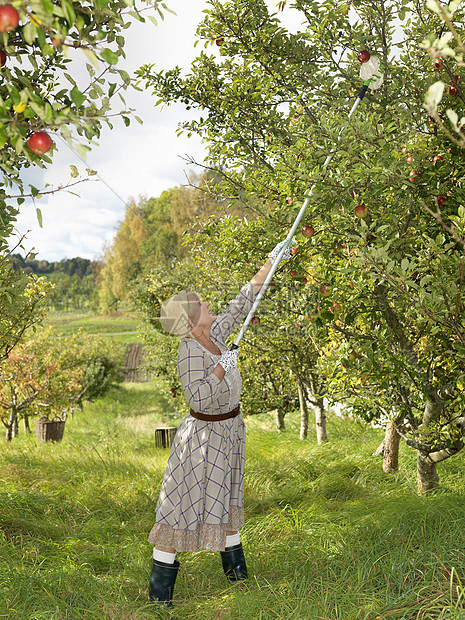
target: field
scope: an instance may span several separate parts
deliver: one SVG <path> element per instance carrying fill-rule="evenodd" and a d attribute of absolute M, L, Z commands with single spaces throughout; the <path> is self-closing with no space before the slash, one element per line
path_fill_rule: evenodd
<path fill-rule="evenodd" d="M 121 311 L 105 315 L 99 315 L 89 312 L 71 312 L 67 313 L 51 312 L 44 323 L 44 327 L 52 326 L 57 335 L 62 336 L 70 336 L 79 329 L 86 334 L 96 334 L 111 337 L 122 343 L 135 342 L 141 342 L 141 326 L 137 316 L 128 312 Z M 146 325 L 142 329 L 148 329 Z"/>
<path fill-rule="evenodd" d="M 451 459 L 440 467 L 441 490 L 427 499 L 416 496 L 414 452 L 402 447 L 399 474 L 383 475 L 380 459 L 372 454 L 383 437 L 380 430 L 330 415 L 328 422 L 329 444 L 317 446 L 313 436 L 306 442 L 298 441 L 298 415 L 290 417 L 287 430 L 279 435 L 266 415 L 247 418 L 246 525 L 242 534 L 251 579 L 242 587 L 227 587 L 218 552 L 179 553 L 181 567 L 175 590 L 173 616 L 160 612 L 146 601 L 152 547 L 145 541 L 153 523 L 155 505 L 169 450 L 155 449 L 153 434 L 156 426 L 177 423 L 172 404 L 161 395 L 158 383 L 123 385 L 67 421 L 63 443 L 39 445 L 35 437 L 22 435 L 9 445 L 2 444 L 0 467 L 0 618 L 27 620 L 45 619 L 122 620 L 169 618 L 208 620 L 258 619 L 361 620 L 464 619 L 465 511 L 464 454 Z"/>

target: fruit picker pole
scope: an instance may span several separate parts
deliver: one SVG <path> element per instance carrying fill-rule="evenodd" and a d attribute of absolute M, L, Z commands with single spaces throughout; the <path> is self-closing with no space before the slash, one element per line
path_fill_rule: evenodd
<path fill-rule="evenodd" d="M 311 188 L 286 238 L 284 243 L 271 268 L 248 314 L 234 343 L 231 348 L 231 350 L 237 349 L 247 329 L 254 314 L 267 290 L 269 284 L 280 264 L 287 249 L 291 243 L 297 228 L 303 217 L 310 202 L 316 183 Z M 370 62 L 372 75 L 364 81 L 351 110 L 348 115 L 348 119 L 350 120 L 364 97 L 369 87 L 378 88 L 381 86 L 383 79 L 383 69 L 379 60 L 376 56 L 372 56 Z M 323 171 L 327 168 L 337 150 L 335 147 L 328 155 L 322 166 Z M 337 140 L 337 145 L 340 141 L 343 129 L 340 130 Z"/>

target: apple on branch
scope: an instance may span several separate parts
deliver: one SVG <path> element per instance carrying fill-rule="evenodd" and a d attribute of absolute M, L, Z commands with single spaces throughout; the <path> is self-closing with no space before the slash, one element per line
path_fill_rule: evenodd
<path fill-rule="evenodd" d="M 42 155 L 49 151 L 53 143 L 52 139 L 45 131 L 40 131 L 33 134 L 28 138 L 27 145 L 32 152 L 36 154 Z"/>
<path fill-rule="evenodd" d="M 365 63 L 369 61 L 371 56 L 368 50 L 363 50 L 358 53 L 358 59 L 361 63 Z"/>
<path fill-rule="evenodd" d="M 302 235 L 306 237 L 311 237 L 313 236 L 315 232 L 314 228 L 310 225 L 305 225 L 302 229 Z"/>
<path fill-rule="evenodd" d="M 19 23 L 19 13 L 12 5 L 8 4 L 0 5 L 0 33 L 9 33 L 17 27 Z"/>
<path fill-rule="evenodd" d="M 255 316 L 250 320 L 250 324 L 254 326 L 258 326 L 260 323 L 260 318 L 256 316 Z"/>
<path fill-rule="evenodd" d="M 356 216 L 363 219 L 364 218 L 367 216 L 367 210 L 365 205 L 361 204 L 355 207 L 354 212 Z"/>

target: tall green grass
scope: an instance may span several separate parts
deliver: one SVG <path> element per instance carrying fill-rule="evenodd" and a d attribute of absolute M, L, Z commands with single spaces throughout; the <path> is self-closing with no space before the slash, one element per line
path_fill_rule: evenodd
<path fill-rule="evenodd" d="M 105 336 L 111 337 L 118 341 L 123 343 L 134 342 L 141 342 L 142 340 L 139 321 L 135 315 L 128 312 L 120 312 L 109 315 L 97 315 L 91 312 L 69 312 L 65 313 L 51 312 L 47 316 L 43 324 L 45 327 L 52 326 L 55 333 L 59 336 L 71 336 L 79 329 L 86 334 Z"/>
<path fill-rule="evenodd" d="M 383 475 L 380 460 L 372 454 L 381 440 L 381 432 L 356 422 L 330 417 L 328 423 L 329 444 L 317 446 L 313 437 L 304 442 L 299 441 L 297 415 L 290 418 L 287 431 L 279 435 L 266 415 L 247 419 L 246 502 L 246 524 L 242 534 L 250 575 L 247 585 L 229 588 L 222 572 L 219 553 L 205 552 L 179 554 L 181 566 L 175 590 L 173 618 L 206 620 L 261 619 L 364 620 L 465 619 L 464 567 L 465 485 L 463 479 L 463 454 L 441 466 L 441 491 L 428 498 L 416 496 L 414 453 L 405 447 L 401 452 L 399 474 Z M 154 448 L 154 428 L 176 422 L 172 403 L 164 399 L 155 383 L 123 386 L 69 419 L 61 444 L 38 444 L 34 437 L 21 437 L 0 449 L 0 619 L 145 619 L 169 616 L 147 603 L 147 589 L 152 550 L 146 539 L 154 520 L 155 506 L 169 451 Z"/>

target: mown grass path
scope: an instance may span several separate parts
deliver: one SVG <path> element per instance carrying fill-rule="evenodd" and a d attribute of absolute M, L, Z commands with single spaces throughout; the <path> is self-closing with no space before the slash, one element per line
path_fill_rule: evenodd
<path fill-rule="evenodd" d="M 246 503 L 246 525 L 242 533 L 251 577 L 246 587 L 227 587 L 218 553 L 206 552 L 179 554 L 181 569 L 175 590 L 173 618 L 206 620 L 261 619 L 363 620 L 464 619 L 465 507 L 464 458 L 461 454 L 441 467 L 441 491 L 432 497 L 420 498 L 415 494 L 415 453 L 403 448 L 400 473 L 389 476 L 382 473 L 380 460 L 372 454 L 381 440 L 381 432 L 358 423 L 329 417 L 329 444 L 318 447 L 312 437 L 304 443 L 298 440 L 297 417 L 288 421 L 288 431 L 278 435 L 269 418 L 262 416 L 247 420 Z M 1 444 L 0 459 L 0 618 L 27 620 L 44 619 L 100 620 L 169 618 L 147 603 L 147 584 L 151 562 L 151 546 L 145 541 L 154 520 L 155 505 L 169 450 L 155 450 L 153 431 L 157 425 L 173 422 L 171 404 L 162 397 L 154 383 L 123 386 L 68 421 L 62 444 L 38 444 L 34 437 L 20 437 L 9 445 Z"/>

